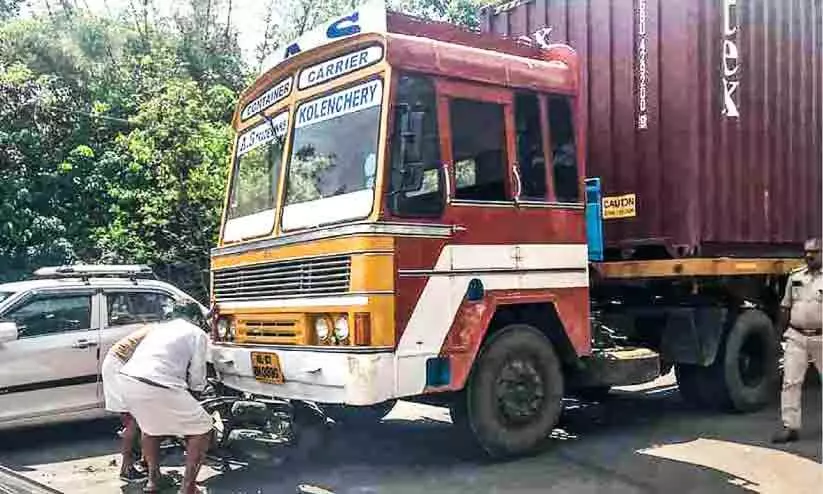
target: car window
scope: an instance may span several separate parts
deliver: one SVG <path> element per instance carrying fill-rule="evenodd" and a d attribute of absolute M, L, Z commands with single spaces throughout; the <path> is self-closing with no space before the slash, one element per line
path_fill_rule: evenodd
<path fill-rule="evenodd" d="M 117 326 L 140 323 L 153 322 L 161 320 L 170 312 L 173 304 L 173 298 L 163 293 L 151 292 L 117 292 L 106 294 L 107 302 L 108 326 Z"/>
<path fill-rule="evenodd" d="M 32 337 L 71 331 L 88 330 L 91 326 L 91 295 L 55 295 L 51 296 L 40 296 L 7 313 L 3 318 L 14 321 L 17 325 L 20 337 Z"/>

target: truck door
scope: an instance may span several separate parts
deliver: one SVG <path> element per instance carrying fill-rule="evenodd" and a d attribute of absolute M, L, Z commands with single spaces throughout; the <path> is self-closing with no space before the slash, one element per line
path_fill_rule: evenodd
<path fill-rule="evenodd" d="M 445 217 L 446 223 L 455 225 L 456 233 L 450 246 L 450 270 L 467 274 L 516 269 L 516 246 L 528 231 L 527 225 L 516 227 L 519 217 L 516 201 L 518 184 L 513 174 L 516 157 L 514 129 L 514 99 L 512 91 L 506 89 L 460 82 L 438 81 L 439 112 L 441 135 L 441 154 L 448 171 L 448 196 Z"/>
<path fill-rule="evenodd" d="M 526 292 L 554 302 L 559 317 L 573 341 L 587 343 L 587 253 L 581 173 L 574 136 L 573 107 L 569 97 L 449 81 L 438 81 L 439 112 L 441 135 L 441 154 L 448 171 L 450 189 L 444 216 L 447 224 L 454 225 L 455 232 L 448 246 L 450 285 L 450 313 L 455 314 L 472 280 L 479 280 L 485 290 L 519 296 Z"/>

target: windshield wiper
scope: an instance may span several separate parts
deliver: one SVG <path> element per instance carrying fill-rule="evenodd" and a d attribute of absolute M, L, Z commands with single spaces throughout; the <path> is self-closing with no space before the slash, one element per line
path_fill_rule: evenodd
<path fill-rule="evenodd" d="M 258 115 L 266 121 L 270 126 L 275 140 L 280 147 L 284 147 L 285 136 L 278 135 L 277 131 L 272 118 L 266 115 L 262 109 L 258 114 Z"/>

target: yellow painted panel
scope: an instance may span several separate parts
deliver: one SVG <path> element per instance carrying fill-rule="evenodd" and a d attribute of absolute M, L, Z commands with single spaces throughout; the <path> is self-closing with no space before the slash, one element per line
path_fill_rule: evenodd
<path fill-rule="evenodd" d="M 238 324 L 238 343 L 288 344 L 303 345 L 315 345 L 312 321 L 316 315 L 330 315 L 347 314 L 353 335 L 354 327 L 354 314 L 366 312 L 371 314 L 371 346 L 395 346 L 394 309 L 394 296 L 390 294 L 385 295 L 369 295 L 369 303 L 365 306 L 333 306 L 313 307 L 309 309 L 291 307 L 221 310 L 220 314 L 226 316 L 233 316 Z M 270 335 L 250 337 L 247 333 L 247 321 L 295 321 L 295 336 L 288 338 L 282 336 Z"/>
<path fill-rule="evenodd" d="M 394 297 L 391 295 L 380 295 L 378 296 L 371 296 L 369 306 L 372 312 L 371 331 L 371 346 L 386 346 L 391 347 L 395 345 L 394 308 Z"/>
<path fill-rule="evenodd" d="M 390 253 L 389 254 L 357 255 L 352 257 L 351 280 L 351 292 L 379 291 L 393 291 L 394 287 L 394 266 L 393 257 Z"/>
<path fill-rule="evenodd" d="M 266 262 L 346 253 L 369 252 L 392 252 L 394 247 L 394 241 L 392 237 L 384 236 L 358 236 L 321 240 L 293 245 L 281 246 L 237 254 L 212 257 L 212 269 L 218 269 L 248 265 Z"/>
<path fill-rule="evenodd" d="M 603 278 L 622 279 L 703 276 L 741 276 L 754 275 L 785 274 L 801 265 L 802 261 L 798 259 L 780 259 L 694 258 L 688 259 L 654 260 L 644 261 L 622 261 L 599 263 L 595 264 L 595 268 Z"/>

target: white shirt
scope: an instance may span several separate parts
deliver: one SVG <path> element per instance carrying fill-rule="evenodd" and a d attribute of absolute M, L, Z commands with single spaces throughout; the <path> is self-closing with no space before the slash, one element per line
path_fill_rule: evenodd
<path fill-rule="evenodd" d="M 208 337 L 201 328 L 182 319 L 177 319 L 161 323 L 147 334 L 137 347 L 129 361 L 121 368 L 121 374 L 144 379 L 169 387 L 202 391 L 206 386 L 206 366 L 208 347 Z"/>

